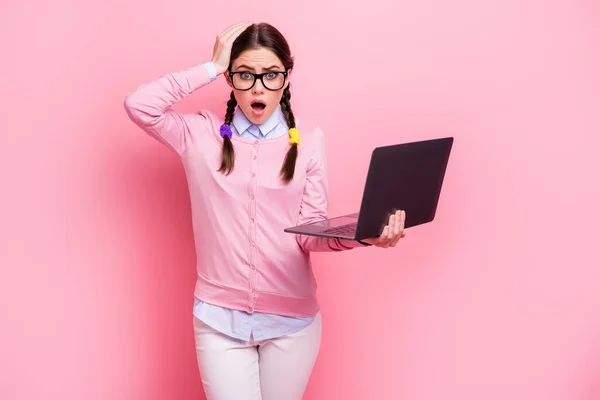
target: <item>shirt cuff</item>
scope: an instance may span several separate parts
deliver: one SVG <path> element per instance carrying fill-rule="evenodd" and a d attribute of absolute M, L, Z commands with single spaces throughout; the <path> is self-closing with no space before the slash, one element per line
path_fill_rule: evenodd
<path fill-rule="evenodd" d="M 203 64 L 202 64 L 207 70 L 209 74 L 211 82 L 215 80 L 216 78 L 216 69 L 213 62 L 207 62 Z"/>

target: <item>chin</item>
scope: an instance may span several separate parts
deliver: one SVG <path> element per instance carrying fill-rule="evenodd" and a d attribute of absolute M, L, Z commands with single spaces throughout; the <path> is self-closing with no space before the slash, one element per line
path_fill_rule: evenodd
<path fill-rule="evenodd" d="M 257 125 L 259 125 L 265 123 L 268 119 L 269 117 L 266 113 L 259 117 L 252 115 L 252 118 L 249 120 L 252 122 Z"/>
<path fill-rule="evenodd" d="M 248 120 L 252 123 L 256 125 L 260 125 L 264 123 L 268 120 L 275 110 L 274 109 L 266 110 L 265 111 L 261 116 L 255 116 L 252 110 L 252 108 L 251 108 L 246 112 L 247 111 L 244 112 Z"/>

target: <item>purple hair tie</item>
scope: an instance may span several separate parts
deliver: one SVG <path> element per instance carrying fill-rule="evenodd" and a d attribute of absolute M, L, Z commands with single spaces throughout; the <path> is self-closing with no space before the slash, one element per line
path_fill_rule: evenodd
<path fill-rule="evenodd" d="M 222 124 L 224 125 L 221 125 L 220 130 L 221 137 L 225 138 L 225 136 L 227 136 L 230 140 L 232 136 L 232 132 L 230 126 L 226 124 Z"/>

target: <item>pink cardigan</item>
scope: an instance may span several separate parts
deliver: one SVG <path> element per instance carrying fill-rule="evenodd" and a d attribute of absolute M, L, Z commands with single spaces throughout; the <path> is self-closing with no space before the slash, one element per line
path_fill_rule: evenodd
<path fill-rule="evenodd" d="M 174 150 L 181 158 L 188 182 L 193 218 L 193 227 L 197 259 L 197 280 L 194 295 L 201 300 L 218 306 L 250 312 L 261 312 L 300 317 L 313 316 L 319 309 L 316 294 L 316 284 L 311 265 L 310 251 L 340 251 L 363 246 L 357 242 L 297 235 L 284 232 L 285 227 L 327 218 L 328 192 L 324 135 L 320 129 L 297 124 L 301 137 L 294 179 L 287 185 L 280 180 L 279 172 L 289 145 L 289 137 L 285 135 L 278 138 L 261 141 L 234 136 L 235 168 L 228 177 L 218 171 L 223 140 L 219 132 L 223 119 L 204 109 L 197 114 L 183 114 L 170 107 L 196 90 L 210 83 L 210 76 L 205 68 L 199 65 L 186 70 L 167 74 L 138 88 L 127 96 L 124 103 L 126 111 L 132 121 L 150 135 Z"/>

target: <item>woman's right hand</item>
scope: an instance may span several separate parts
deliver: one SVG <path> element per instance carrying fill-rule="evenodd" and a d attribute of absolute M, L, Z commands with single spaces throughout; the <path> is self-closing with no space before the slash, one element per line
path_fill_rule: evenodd
<path fill-rule="evenodd" d="M 247 21 L 234 24 L 227 28 L 217 36 L 213 51 L 213 56 L 212 61 L 214 64 L 218 75 L 225 72 L 229 65 L 231 52 L 233 43 L 238 36 L 250 26 L 252 25 L 252 22 Z"/>

